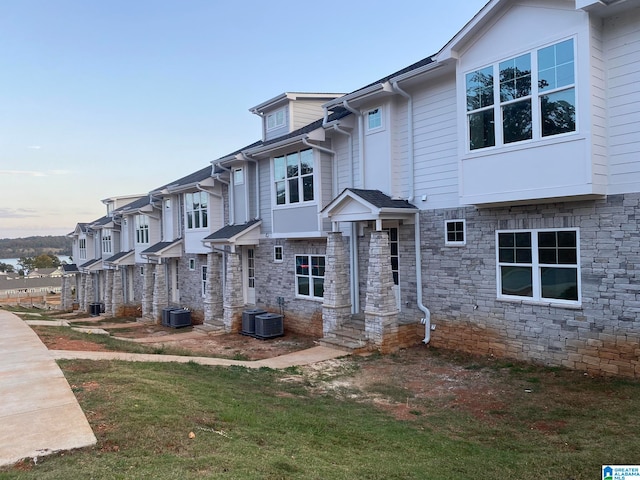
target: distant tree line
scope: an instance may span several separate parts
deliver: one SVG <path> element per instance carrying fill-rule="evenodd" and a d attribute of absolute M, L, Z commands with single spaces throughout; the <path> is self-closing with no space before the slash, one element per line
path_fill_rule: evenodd
<path fill-rule="evenodd" d="M 36 269 L 53 268 L 59 267 L 62 263 L 56 254 L 43 253 L 35 257 L 30 257 L 26 256 L 20 257 L 17 263 L 18 265 L 18 271 L 19 275 L 25 275 Z M 13 265 L 5 263 L 0 261 L 0 271 L 10 273 L 14 273 L 15 269 Z"/>
<path fill-rule="evenodd" d="M 31 237 L 10 239 L 0 239 L 0 261 L 7 258 L 36 257 L 43 254 L 50 254 L 64 256 L 71 256 L 72 252 L 72 240 L 65 236 L 35 236 Z"/>

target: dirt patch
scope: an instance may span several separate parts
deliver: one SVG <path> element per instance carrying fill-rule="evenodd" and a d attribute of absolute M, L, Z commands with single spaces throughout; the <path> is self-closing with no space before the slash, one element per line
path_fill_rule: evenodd
<path fill-rule="evenodd" d="M 71 339 L 61 336 L 51 337 L 53 336 L 48 336 L 45 338 L 41 338 L 48 349 L 53 350 L 91 351 L 108 351 L 105 347 L 99 344 L 89 341 Z"/>

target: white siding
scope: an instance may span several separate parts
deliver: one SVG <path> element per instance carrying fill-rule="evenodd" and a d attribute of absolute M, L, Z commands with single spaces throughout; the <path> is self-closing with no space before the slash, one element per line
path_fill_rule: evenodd
<path fill-rule="evenodd" d="M 314 100 L 298 100 L 289 104 L 292 112 L 292 126 L 290 131 L 294 131 L 322 118 L 323 116 L 322 104 L 327 100 L 318 101 Z"/>
<path fill-rule="evenodd" d="M 610 175 L 610 194 L 640 191 L 640 120 L 638 114 L 640 110 L 640 32 L 640 8 L 636 8 L 623 16 L 611 18 L 605 21 L 603 36 L 605 53 L 607 60 L 609 143 Z"/>
<path fill-rule="evenodd" d="M 602 36 L 601 21 L 597 19 L 592 19 L 591 24 L 591 79 L 592 115 L 591 136 L 593 163 L 593 177 L 594 183 L 607 186 L 608 180 L 607 147 L 606 90 L 606 73 L 602 41 Z"/>
<path fill-rule="evenodd" d="M 289 125 L 290 120 L 289 116 L 289 106 L 284 107 L 285 113 L 285 122 L 283 126 L 267 131 L 266 128 L 266 123 L 267 115 L 272 112 L 272 111 L 266 112 L 263 118 L 263 128 L 265 132 L 264 138 L 266 142 L 267 141 L 287 134 L 290 132 Z M 280 109 L 273 109 L 274 112 Z"/>
<path fill-rule="evenodd" d="M 390 195 L 405 198 L 409 196 L 413 179 L 410 174 L 409 145 L 410 140 L 407 136 L 408 120 L 408 101 L 402 97 L 397 97 L 392 109 L 391 114 L 393 129 L 391 133 L 391 172 Z"/>
<path fill-rule="evenodd" d="M 454 75 L 450 75 L 430 83 L 427 88 L 414 93 L 414 152 L 415 164 L 414 177 L 415 187 L 414 204 L 420 208 L 445 208 L 458 206 L 458 142 L 456 118 L 456 92 Z M 421 200 L 424 194 L 428 197 L 426 203 Z"/>
<path fill-rule="evenodd" d="M 272 187 L 271 176 L 270 159 L 259 161 L 258 165 L 260 170 L 259 178 L 260 176 L 260 217 L 262 221 L 261 230 L 263 234 L 272 232 L 272 219 L 271 208 L 272 204 L 271 195 Z"/>

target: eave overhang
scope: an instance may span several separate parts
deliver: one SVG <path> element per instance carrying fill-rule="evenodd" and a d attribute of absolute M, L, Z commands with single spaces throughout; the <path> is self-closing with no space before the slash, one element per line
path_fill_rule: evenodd
<path fill-rule="evenodd" d="M 202 243 L 214 245 L 255 245 L 259 244 L 261 220 L 253 220 L 244 224 L 236 225 L 228 225 L 220 229 L 204 239 Z"/>
<path fill-rule="evenodd" d="M 401 220 L 408 222 L 413 222 L 418 208 L 403 199 L 394 199 L 376 190 L 345 189 L 342 193 L 326 206 L 321 213 L 324 218 L 328 218 L 333 222 L 357 222 L 368 221 Z"/>

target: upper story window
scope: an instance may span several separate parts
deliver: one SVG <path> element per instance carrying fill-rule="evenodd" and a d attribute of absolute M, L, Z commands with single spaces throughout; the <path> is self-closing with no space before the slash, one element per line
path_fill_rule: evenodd
<path fill-rule="evenodd" d="M 135 220 L 136 244 L 149 244 L 149 217 L 146 215 L 136 215 Z"/>
<path fill-rule="evenodd" d="M 580 296 L 579 233 L 577 229 L 567 230 L 522 230 L 497 232 L 497 259 L 498 297 L 530 299 L 536 301 L 551 301 L 560 303 L 579 304 Z"/>
<path fill-rule="evenodd" d="M 314 200 L 313 170 L 314 166 L 313 153 L 311 149 L 305 150 L 274 158 L 274 178 L 276 198 L 276 205 L 292 204 Z"/>
<path fill-rule="evenodd" d="M 112 233 L 110 229 L 103 229 L 102 234 L 102 249 L 103 253 L 108 254 L 112 253 L 113 252 L 112 241 Z"/>
<path fill-rule="evenodd" d="M 186 224 L 186 229 L 195 229 L 208 227 L 208 194 L 205 192 L 197 192 L 195 193 L 189 193 L 185 194 Z"/>
<path fill-rule="evenodd" d="M 233 179 L 234 185 L 240 185 L 244 184 L 244 172 L 243 168 L 234 168 L 233 171 Z"/>
<path fill-rule="evenodd" d="M 266 121 L 267 131 L 275 129 L 281 127 L 285 125 L 285 112 L 284 108 L 283 108 L 266 116 Z"/>
<path fill-rule="evenodd" d="M 576 131 L 576 119 L 574 41 L 570 39 L 559 43 L 543 48 L 467 73 L 465 77 L 467 120 L 470 150 L 496 146 Z"/>
<path fill-rule="evenodd" d="M 87 255 L 86 238 L 80 238 L 78 242 L 79 244 L 79 255 L 80 259 L 87 259 Z"/>
<path fill-rule="evenodd" d="M 366 114 L 367 124 L 367 130 L 370 131 L 382 128 L 382 111 L 381 107 L 369 110 Z"/>

